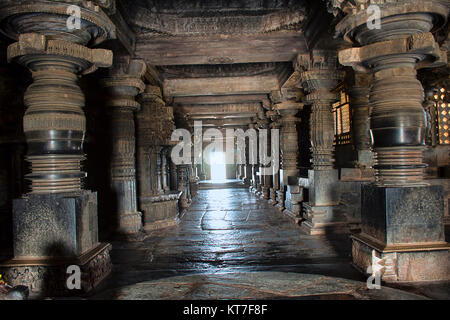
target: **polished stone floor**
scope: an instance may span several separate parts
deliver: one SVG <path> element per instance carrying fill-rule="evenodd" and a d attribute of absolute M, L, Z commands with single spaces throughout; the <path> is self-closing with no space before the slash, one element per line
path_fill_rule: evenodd
<path fill-rule="evenodd" d="M 351 266 L 351 243 L 347 235 L 310 236 L 301 232 L 300 228 L 276 209 L 245 189 L 226 189 L 200 190 L 198 195 L 190 207 L 184 214 L 178 226 L 152 233 L 144 242 L 114 242 L 112 256 L 114 267 L 113 275 L 93 293 L 92 298 L 112 297 L 121 298 L 136 298 L 149 283 L 172 277 L 178 277 L 176 283 L 194 281 L 192 275 L 201 277 L 222 276 L 226 274 L 245 274 L 247 281 L 256 275 L 271 281 L 270 276 L 283 282 L 288 275 L 294 274 L 305 279 L 309 277 L 323 277 L 322 281 L 331 281 L 329 277 L 335 277 L 351 283 L 356 282 L 364 286 L 367 279 Z M 450 298 L 449 284 L 426 284 L 405 287 L 406 291 L 430 298 Z M 321 293 L 339 298 L 340 291 L 334 291 L 330 285 L 329 290 Z M 163 298 L 164 296 L 149 292 L 139 297 L 144 298 Z M 177 294 L 172 294 L 166 298 L 177 299 Z M 181 281 L 180 277 L 186 276 L 191 280 Z M 179 299 L 186 298 L 185 294 L 180 293 Z M 224 289 L 224 295 L 229 297 L 229 292 Z M 243 297 L 236 292 L 235 298 Z M 305 291 L 304 296 L 310 295 Z"/>

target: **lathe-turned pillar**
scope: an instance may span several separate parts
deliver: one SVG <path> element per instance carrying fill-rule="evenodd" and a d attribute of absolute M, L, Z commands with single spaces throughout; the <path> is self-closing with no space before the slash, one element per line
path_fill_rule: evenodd
<path fill-rule="evenodd" d="M 98 239 L 97 194 L 83 188 L 83 179 L 87 176 L 80 166 L 85 157 L 83 146 L 86 130 L 86 121 L 84 113 L 85 97 L 78 84 L 79 76 L 95 71 L 99 67 L 109 67 L 112 63 L 112 51 L 88 48 L 88 44 L 95 45 L 111 37 L 114 27 L 104 11 L 103 4 L 94 11 L 86 4 L 80 5 L 82 31 L 67 32 L 67 6 L 71 4 L 63 1 L 2 1 L 0 5 L 0 27 L 5 35 L 15 41 L 8 48 L 8 61 L 19 63 L 30 70 L 33 79 L 24 96 L 25 112 L 23 125 L 27 146 L 26 160 L 31 166 L 26 178 L 30 183 L 29 193 L 13 201 L 13 224 L 14 258 L 0 265 L 0 272 L 12 286 L 27 284 L 33 294 L 51 296 L 77 294 L 91 290 L 111 272 L 110 244 L 99 244 Z M 67 266 L 77 264 L 82 272 L 81 290 L 70 291 L 66 288 Z"/>
<path fill-rule="evenodd" d="M 354 74 L 352 86 L 347 90 L 350 98 L 350 103 L 353 113 L 352 117 L 353 137 L 354 143 L 357 153 L 357 159 L 355 165 L 358 168 L 365 170 L 370 169 L 373 165 L 373 154 L 371 150 L 370 121 L 369 119 L 370 113 L 369 94 L 372 81 L 372 75 L 367 73 L 355 72 Z"/>
<path fill-rule="evenodd" d="M 106 105 L 108 106 L 111 122 L 111 133 L 112 151 L 110 167 L 110 180 L 112 191 L 112 201 L 115 201 L 115 212 L 117 224 L 114 232 L 119 236 L 123 236 L 129 239 L 141 239 L 140 233 L 142 228 L 142 218 L 137 206 L 136 184 L 135 129 L 134 112 L 140 109 L 140 105 L 134 98 L 143 91 L 145 86 L 141 79 L 146 70 L 146 65 L 144 61 L 126 57 L 116 58 L 114 68 L 110 69 L 109 77 L 103 80 L 103 84 L 108 94 Z"/>
<path fill-rule="evenodd" d="M 382 16 L 379 29 L 369 29 L 366 24 L 366 11 L 361 8 L 354 8 L 337 26 L 337 32 L 348 41 L 358 45 L 358 47 L 339 51 L 339 60 L 341 64 L 372 72 L 374 79 L 369 96 L 371 109 L 370 126 L 375 156 L 376 184 L 362 187 L 362 222 L 361 233 L 353 237 L 353 263 L 365 273 L 371 266 L 372 256 L 378 257 L 386 267 L 381 273 L 384 281 L 411 281 L 448 280 L 450 276 L 450 245 L 445 242 L 443 222 L 444 198 L 442 186 L 429 186 L 424 181 L 424 169 L 423 152 L 425 145 L 426 119 L 422 104 L 424 96 L 422 86 L 416 76 L 416 69 L 446 64 L 447 54 L 441 51 L 431 31 L 439 27 L 447 17 L 449 8 L 440 1 L 422 1 L 411 0 L 385 3 L 381 8 Z"/>
<path fill-rule="evenodd" d="M 334 206 L 339 203 L 338 186 L 338 171 L 333 168 L 334 158 L 334 123 L 332 111 L 332 104 L 338 100 L 338 94 L 332 92 L 344 77 L 344 72 L 338 69 L 337 55 L 336 51 L 315 50 L 309 54 L 299 55 L 297 61 L 297 68 L 300 72 L 301 82 L 307 94 L 304 99 L 305 103 L 311 104 L 310 132 L 313 169 L 308 172 L 309 183 L 308 192 L 309 197 L 308 202 L 303 203 L 304 211 L 304 220 L 301 227 L 310 234 L 322 234 L 326 232 L 347 232 L 347 223 L 344 215 L 336 211 Z"/>
<path fill-rule="evenodd" d="M 300 120 L 296 115 L 302 108 L 304 104 L 288 100 L 283 102 L 276 104 L 274 108 L 281 118 L 278 120 L 281 128 L 280 135 L 280 150 L 281 154 L 280 173 L 280 186 L 277 192 L 277 206 L 281 211 L 285 209 L 286 194 L 289 184 L 296 185 L 295 180 L 299 177 L 298 160 L 299 151 L 298 144 L 298 139 L 297 124 Z"/>

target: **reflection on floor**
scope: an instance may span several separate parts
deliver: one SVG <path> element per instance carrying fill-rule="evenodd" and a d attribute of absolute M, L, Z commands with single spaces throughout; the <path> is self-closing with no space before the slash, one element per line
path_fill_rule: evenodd
<path fill-rule="evenodd" d="M 217 274 L 265 272 L 278 272 L 273 281 L 286 279 L 281 273 L 293 273 L 310 274 L 354 280 L 365 286 L 366 278 L 350 266 L 351 244 L 348 236 L 342 235 L 308 236 L 302 233 L 299 228 L 286 218 L 277 210 L 244 189 L 216 189 L 212 190 L 200 190 L 198 196 L 182 218 L 179 225 L 170 229 L 157 231 L 143 242 L 126 243 L 122 242 L 114 242 L 112 256 L 114 267 L 113 275 L 94 293 L 94 298 L 109 295 L 120 287 L 137 284 L 124 290 L 131 294 L 134 289 L 145 288 L 145 284 L 138 283 L 176 276 L 199 274 Z M 450 298 L 449 284 L 432 284 L 427 286 L 410 286 L 406 290 L 435 298 Z M 337 294 L 341 291 L 327 290 L 326 294 Z M 122 298 L 130 298 L 134 295 L 123 294 Z M 170 299 L 177 299 L 177 295 L 171 295 Z M 271 280 L 270 275 L 265 275 L 266 280 Z M 179 298 L 184 298 L 181 292 Z M 236 293 L 236 298 L 242 296 Z"/>

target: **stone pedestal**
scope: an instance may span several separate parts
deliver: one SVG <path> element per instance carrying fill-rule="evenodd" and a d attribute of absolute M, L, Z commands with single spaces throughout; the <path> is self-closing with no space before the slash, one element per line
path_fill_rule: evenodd
<path fill-rule="evenodd" d="M 285 203 L 285 210 L 282 212 L 284 213 L 294 220 L 295 223 L 299 223 L 301 220 L 301 211 L 302 207 L 301 203 L 303 200 L 303 188 L 298 185 L 288 185 L 287 187 Z"/>
<path fill-rule="evenodd" d="M 90 191 L 81 191 L 77 193 L 31 194 L 14 200 L 13 209 L 14 258 L 10 260 L 0 264 L 0 273 L 6 276 L 10 285 L 28 285 L 33 295 L 65 295 L 85 293 L 93 288 L 110 273 L 112 267 L 109 256 L 111 245 L 98 243 L 97 194 Z M 79 266 L 82 272 L 82 290 L 68 290 L 66 286 L 67 275 L 67 268 L 70 264 Z"/>
<path fill-rule="evenodd" d="M 179 221 L 179 214 L 178 201 L 182 193 L 177 191 L 173 191 L 165 194 L 141 198 L 141 203 L 144 213 L 144 229 L 147 234 L 153 231 L 177 225 Z"/>
<path fill-rule="evenodd" d="M 339 233 L 348 232 L 347 220 L 345 214 L 338 208 L 339 200 L 339 188 L 338 171 L 335 169 L 331 170 L 309 170 L 308 175 L 308 181 L 309 201 L 302 204 L 304 211 L 303 221 L 301 227 L 306 233 L 314 235 L 319 234 Z"/>
<path fill-rule="evenodd" d="M 442 186 L 408 187 L 381 187 L 373 185 L 362 186 L 362 233 L 353 236 L 353 262 L 361 271 L 366 272 L 368 267 L 372 265 L 372 255 L 387 262 L 389 266 L 382 275 L 382 279 L 386 281 L 417 281 L 450 280 L 450 244 L 445 242 L 445 237 L 443 220 L 444 210 L 444 194 Z"/>

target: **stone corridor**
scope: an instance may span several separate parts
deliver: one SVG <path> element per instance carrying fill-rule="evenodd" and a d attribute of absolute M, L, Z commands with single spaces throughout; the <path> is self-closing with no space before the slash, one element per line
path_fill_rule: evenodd
<path fill-rule="evenodd" d="M 339 286 L 330 285 L 332 277 L 343 278 L 343 282 L 354 280 L 359 282 L 359 290 L 365 286 L 366 278 L 351 266 L 351 242 L 347 235 L 335 235 L 313 236 L 305 234 L 284 215 L 268 203 L 257 198 L 254 194 L 243 188 L 200 190 L 197 196 L 176 227 L 154 232 L 144 242 L 112 242 L 113 248 L 111 255 L 114 267 L 112 276 L 105 283 L 92 293 L 91 298 L 96 299 L 110 298 L 119 299 L 162 299 L 245 298 L 245 294 L 238 290 L 214 290 L 220 296 L 205 296 L 207 288 L 200 287 L 195 294 L 185 296 L 158 286 L 148 285 L 156 281 L 165 283 L 175 276 L 178 284 L 195 283 L 205 284 L 205 278 L 218 277 L 214 283 L 225 281 L 221 277 L 230 277 L 238 284 L 249 283 L 257 286 L 259 272 L 270 272 L 270 276 L 262 282 L 276 292 L 286 279 L 300 276 L 299 283 L 314 281 L 310 277 L 316 277 L 319 282 L 325 281 L 327 285 L 323 287 L 325 296 L 335 299 L 352 299 L 352 296 L 340 293 Z M 449 297 L 448 284 L 432 284 L 430 289 L 425 285 L 409 287 L 407 291 L 418 292 L 425 296 L 430 293 L 432 298 Z M 382 294 L 377 298 L 417 298 L 407 293 L 393 290 Z M 268 295 L 254 294 L 254 298 L 272 298 L 280 296 L 273 292 Z M 303 297 L 311 298 L 312 291 L 300 290 Z M 364 290 L 367 299 L 376 293 Z M 118 289 L 124 286 L 133 290 Z M 285 294 L 281 294 L 281 298 L 290 297 Z M 124 290 L 130 295 L 120 293 Z"/>

